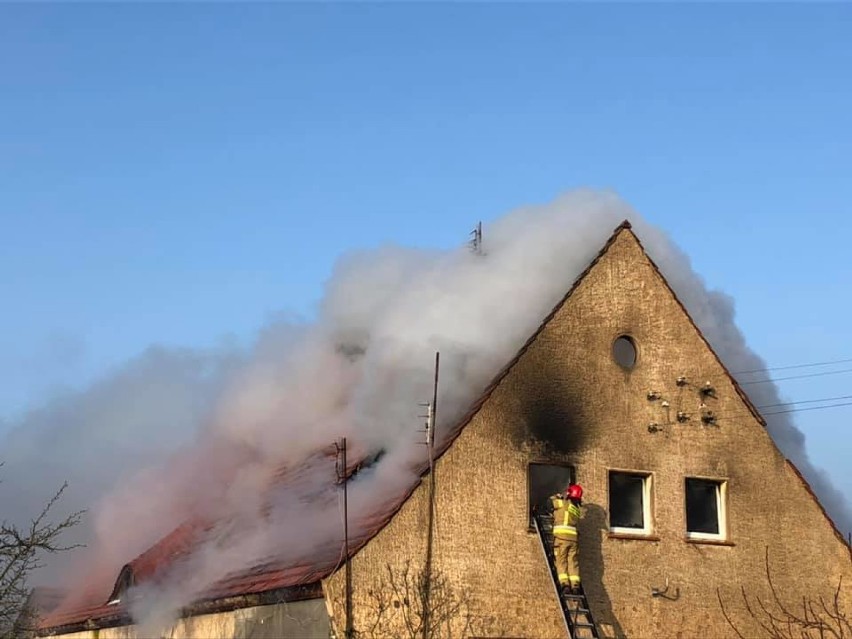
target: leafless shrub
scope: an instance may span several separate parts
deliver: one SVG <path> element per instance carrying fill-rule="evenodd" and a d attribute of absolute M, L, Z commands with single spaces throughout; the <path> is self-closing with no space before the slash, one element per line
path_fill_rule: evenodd
<path fill-rule="evenodd" d="M 475 606 L 467 590 L 455 587 L 449 578 L 439 572 L 432 571 L 431 580 L 427 589 L 427 574 L 422 570 L 415 568 L 409 560 L 399 566 L 385 565 L 383 574 L 376 585 L 368 591 L 365 600 L 366 613 L 360 616 L 366 621 L 354 631 L 357 639 L 376 639 L 390 637 L 398 637 L 408 639 L 462 639 L 487 630 L 494 637 L 494 632 L 488 619 L 476 615 Z"/>
<path fill-rule="evenodd" d="M 755 595 L 749 596 L 744 586 L 741 587 L 741 596 L 748 615 L 760 629 L 763 635 L 771 639 L 852 639 L 852 622 L 841 598 L 843 579 L 841 575 L 831 597 L 802 595 L 802 601 L 793 608 L 784 604 L 779 595 L 770 570 L 769 551 L 767 546 L 765 558 L 765 573 L 771 596 L 770 600 L 766 601 Z M 725 620 L 740 639 L 746 638 L 733 620 L 721 596 L 721 592 L 717 588 L 717 597 Z"/>
<path fill-rule="evenodd" d="M 75 512 L 57 522 L 50 521 L 50 513 L 68 486 L 66 482 L 52 497 L 37 516 L 31 520 L 27 526 L 21 527 L 3 520 L 0 524 L 0 638 L 21 636 L 33 631 L 37 619 L 34 611 L 26 605 L 30 592 L 28 581 L 32 573 L 43 565 L 44 555 L 71 550 L 79 545 L 62 545 L 60 539 L 64 532 L 80 522 L 83 512 Z"/>

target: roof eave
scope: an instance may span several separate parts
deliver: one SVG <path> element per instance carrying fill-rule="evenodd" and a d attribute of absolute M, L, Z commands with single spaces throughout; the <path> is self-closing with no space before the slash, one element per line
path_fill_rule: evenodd
<path fill-rule="evenodd" d="M 288 603 L 324 598 L 320 579 L 310 583 L 269 590 L 264 592 L 224 597 L 216 599 L 200 600 L 183 608 L 180 612 L 180 618 L 228 612 L 239 609 L 283 603 Z M 38 636 L 52 636 L 97 629 L 109 628 L 132 625 L 133 621 L 128 611 L 121 607 L 116 613 L 99 617 L 92 617 L 60 625 L 40 627 L 37 632 Z"/>

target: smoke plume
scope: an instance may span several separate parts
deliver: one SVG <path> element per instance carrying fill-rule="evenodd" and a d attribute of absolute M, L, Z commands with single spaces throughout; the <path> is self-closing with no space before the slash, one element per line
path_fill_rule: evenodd
<path fill-rule="evenodd" d="M 629 218 L 646 248 L 730 371 L 763 368 L 765 363 L 749 349 L 735 323 L 732 299 L 706 287 L 682 252 L 613 193 L 576 190 L 546 205 L 520 208 L 486 226 L 484 259 L 465 248 L 428 251 L 389 246 L 343 256 L 326 287 L 317 320 L 308 324 L 279 321 L 264 328 L 249 353 L 151 352 L 91 390 L 28 415 L 3 445 L 7 480 L 22 490 L 8 510 L 15 516 L 63 479 L 71 479 L 75 504 L 93 507 L 86 562 L 94 595 L 104 601 L 121 566 L 186 519 L 224 522 L 204 532 L 204 543 L 137 599 L 132 612 L 148 629 L 167 624 L 179 607 L 187 604 L 224 576 L 274 558 L 299 559 L 326 547 L 339 548 L 339 532 L 328 527 L 328 516 L 337 517 L 333 461 L 310 466 L 285 490 L 269 489 L 274 473 L 294 468 L 344 435 L 355 442 L 361 455 L 383 450 L 383 459 L 352 484 L 353 511 L 378 502 L 413 480 L 412 466 L 423 459 L 424 447 L 417 445 L 420 403 L 431 398 L 434 351 L 442 352 L 440 427 L 452 424 L 524 342 L 587 265 L 619 222 Z M 802 434 L 784 414 L 769 417 L 769 430 L 781 450 L 799 466 L 837 523 L 852 528 L 852 514 L 839 491 L 808 460 Z M 780 402 L 775 385 L 767 384 L 749 389 L 755 405 Z"/>

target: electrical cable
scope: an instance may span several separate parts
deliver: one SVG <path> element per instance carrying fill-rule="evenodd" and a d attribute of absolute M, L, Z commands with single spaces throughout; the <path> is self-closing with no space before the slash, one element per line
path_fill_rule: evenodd
<path fill-rule="evenodd" d="M 841 407 L 846 406 L 852 406 L 852 401 L 843 403 L 821 406 L 801 408 L 777 411 L 774 411 L 763 413 L 765 415 L 774 415 L 787 413 L 807 411 Z"/>
<path fill-rule="evenodd" d="M 785 370 L 821 366 L 852 362 L 852 358 L 847 358 L 828 361 L 809 363 L 790 365 L 775 367 L 738 371 L 731 372 L 735 375 L 742 374 L 747 374 L 780 370 Z"/>
<path fill-rule="evenodd" d="M 760 415 L 764 417 L 776 415 L 815 410 L 852 406 L 852 402 L 842 402 L 844 403 L 833 404 L 825 406 L 807 407 L 765 412 L 760 412 Z M 715 422 L 732 420 L 736 418 L 753 416 L 753 413 L 744 411 L 742 412 L 733 412 L 713 415 L 713 421 Z M 681 423 L 677 421 L 669 421 L 660 425 L 671 426 Z M 700 421 L 700 417 L 695 420 Z"/>
<path fill-rule="evenodd" d="M 797 369 L 813 367 L 833 365 L 852 362 L 852 358 L 844 358 L 842 359 L 828 360 L 824 361 L 763 368 L 746 370 L 730 371 L 730 375 L 736 376 L 753 374 L 773 371 Z M 770 378 L 759 380 L 753 380 L 741 381 L 737 380 L 740 385 L 772 382 L 793 379 L 838 374 L 852 371 L 852 367 L 835 371 L 827 371 L 811 374 L 788 376 L 780 378 Z M 719 373 L 703 376 L 699 376 L 703 379 L 718 380 L 728 377 L 723 373 Z M 693 386 L 695 385 L 687 381 L 686 385 Z"/>
<path fill-rule="evenodd" d="M 852 372 L 852 368 L 851 368 L 834 371 L 829 371 L 818 373 L 807 374 L 760 380 L 742 381 L 739 382 L 740 386 L 763 383 L 771 383 L 788 380 L 806 378 L 818 377 L 839 374 Z"/>
<path fill-rule="evenodd" d="M 796 401 L 786 402 L 756 406 L 756 408 L 760 409 L 803 404 L 816 403 L 852 399 L 852 395 L 848 395 L 844 396 L 839 396 L 827 398 Z"/>

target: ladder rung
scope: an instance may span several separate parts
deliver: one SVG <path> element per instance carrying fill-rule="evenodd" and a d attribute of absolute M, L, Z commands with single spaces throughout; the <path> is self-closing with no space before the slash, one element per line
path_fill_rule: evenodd
<path fill-rule="evenodd" d="M 584 631 L 593 639 L 598 639 L 598 633 L 585 594 L 581 588 L 579 594 L 568 593 L 562 594 L 562 585 L 558 584 L 559 593 L 561 597 L 563 613 L 572 637 L 582 637 L 586 635 L 579 635 L 575 633 Z M 549 521 L 543 521 L 540 515 L 534 513 L 535 525 L 539 533 L 545 557 L 549 565 L 554 584 L 557 585 L 554 557 L 550 547 L 552 542 L 552 529 Z M 579 621 L 580 617 L 587 621 Z"/>

